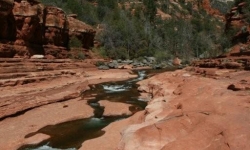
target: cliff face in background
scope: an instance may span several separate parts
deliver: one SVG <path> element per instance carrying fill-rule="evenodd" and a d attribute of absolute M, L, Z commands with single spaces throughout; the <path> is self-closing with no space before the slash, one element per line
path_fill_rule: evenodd
<path fill-rule="evenodd" d="M 0 15 L 1 13 L 0 22 L 0 57 L 29 57 L 35 54 L 51 55 L 57 58 L 68 58 L 68 44 L 71 36 L 75 36 L 82 42 L 83 48 L 88 48 L 94 45 L 93 44 L 95 33 L 94 29 L 80 21 L 69 16 L 66 16 L 65 12 L 61 9 L 56 7 L 50 6 L 46 6 L 42 5 L 39 1 L 35 0 L 0 0 Z"/>
<path fill-rule="evenodd" d="M 248 1 L 242 1 L 231 8 L 225 15 L 225 34 L 230 37 L 232 47 L 229 49 L 223 54 L 213 59 L 208 59 L 200 60 L 193 62 L 194 67 L 195 66 L 207 68 L 235 68 L 249 70 L 250 68 L 250 32 L 249 15 L 248 11 L 249 7 Z"/>
<path fill-rule="evenodd" d="M 219 17 L 223 19 L 225 24 L 225 32 L 231 39 L 232 45 L 235 46 L 239 45 L 245 50 L 241 51 L 240 53 L 240 49 L 236 50 L 233 47 L 232 51 L 226 56 L 235 56 L 235 55 L 239 56 L 243 55 L 243 51 L 245 51 L 250 50 L 248 47 L 249 47 L 250 41 L 250 29 L 248 9 L 250 4 L 247 0 L 243 0 L 233 5 L 231 9 L 230 8 L 224 16 L 219 10 L 218 10 L 212 7 L 212 5 L 213 1 L 209 0 L 206 0 L 202 1 L 202 7 L 210 14 L 216 17 Z M 225 3 L 229 1 L 234 2 L 233 0 L 217 0 Z M 248 55 L 250 54 L 246 54 L 244 55 Z M 232 54 L 230 53 L 234 53 L 234 54 Z M 235 54 L 235 53 L 239 53 L 237 54 Z"/>
<path fill-rule="evenodd" d="M 248 43 L 249 45 L 250 41 L 250 28 L 249 24 L 246 20 L 248 16 L 243 10 L 248 8 L 244 8 L 247 7 L 249 4 L 246 2 L 242 2 L 232 8 L 229 13 L 227 13 L 225 17 L 226 17 L 226 24 L 225 31 L 227 32 L 231 29 L 233 28 L 238 31 L 236 35 L 235 34 L 232 40 L 233 43 L 236 44 L 240 42 L 245 44 Z"/>

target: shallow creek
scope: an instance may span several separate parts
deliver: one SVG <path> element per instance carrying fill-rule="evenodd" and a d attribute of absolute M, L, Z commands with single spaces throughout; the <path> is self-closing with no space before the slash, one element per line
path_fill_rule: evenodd
<path fill-rule="evenodd" d="M 96 138 L 105 134 L 105 132 L 101 130 L 111 123 L 128 117 L 130 116 L 121 116 L 103 117 L 102 115 L 105 108 L 99 105 L 98 101 L 103 100 L 107 100 L 113 102 L 120 102 L 129 104 L 133 104 L 129 109 L 131 112 L 135 113 L 145 108 L 147 104 L 146 102 L 138 98 L 139 94 L 136 83 L 137 82 L 155 74 L 166 71 L 169 71 L 173 69 L 168 69 L 166 70 L 142 70 L 134 71 L 138 74 L 138 78 L 127 80 L 128 81 L 112 82 L 104 83 L 90 86 L 90 90 L 84 92 L 82 95 L 83 100 L 86 100 L 89 105 L 93 108 L 93 117 L 62 123 L 60 124 L 47 126 L 39 130 L 37 133 L 43 133 L 51 136 L 50 140 L 44 142 L 39 145 L 33 146 L 25 146 L 19 149 L 20 150 L 77 150 L 81 145 L 84 141 L 91 139 Z"/>

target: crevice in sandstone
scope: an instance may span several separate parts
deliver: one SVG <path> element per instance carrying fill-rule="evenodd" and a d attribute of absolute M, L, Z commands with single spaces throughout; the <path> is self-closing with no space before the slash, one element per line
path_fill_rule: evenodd
<path fill-rule="evenodd" d="M 184 113 L 182 112 L 178 114 L 173 116 L 169 116 L 165 118 L 162 119 L 161 122 L 163 121 L 167 121 L 181 117 L 185 116 L 184 115 Z"/>
<path fill-rule="evenodd" d="M 231 149 L 229 143 L 224 143 L 229 147 L 227 148 Z"/>
<path fill-rule="evenodd" d="M 159 141 L 161 144 L 162 138 L 162 129 L 155 124 L 157 123 L 154 123 L 154 126 L 157 130 L 159 134 Z"/>
<path fill-rule="evenodd" d="M 222 131 L 218 134 L 222 136 L 224 140 L 224 144 L 230 149 L 231 149 L 229 144 L 225 139 L 224 131 Z"/>
<path fill-rule="evenodd" d="M 181 103 L 177 103 L 179 104 L 175 105 L 176 109 L 183 109 L 183 105 Z"/>
<path fill-rule="evenodd" d="M 41 106 L 37 106 L 37 107 L 30 108 L 22 111 L 19 111 L 10 115 L 5 116 L 1 118 L 0 117 L 0 121 L 2 121 L 6 119 L 7 118 L 12 118 L 22 115 L 31 110 L 37 108 Z"/>
<path fill-rule="evenodd" d="M 208 116 L 209 115 L 211 114 L 208 112 L 198 112 L 200 113 Z"/>

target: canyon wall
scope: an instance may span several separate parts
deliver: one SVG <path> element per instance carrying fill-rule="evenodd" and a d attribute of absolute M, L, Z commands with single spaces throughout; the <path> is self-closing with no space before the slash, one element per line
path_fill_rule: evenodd
<path fill-rule="evenodd" d="M 6 57 L 10 58 L 15 57 L 29 57 L 36 54 L 51 55 L 57 58 L 68 58 L 69 44 L 70 37 L 75 36 L 79 39 L 82 43 L 83 48 L 88 48 L 93 46 L 95 31 L 91 26 L 86 25 L 82 22 L 76 19 L 66 15 L 66 13 L 61 9 L 56 7 L 50 6 L 45 6 L 36 0 L 0 0 L 0 25 L 0 57 Z"/>
<path fill-rule="evenodd" d="M 216 58 L 210 59 L 206 59 L 194 61 L 192 64 L 194 66 L 206 68 L 217 68 L 242 69 L 249 70 L 250 68 L 250 38 L 249 9 L 249 5 L 250 5 L 247 1 L 243 1 L 243 2 L 236 3 L 225 15 L 224 19 L 225 21 L 225 34 L 231 39 L 231 43 L 232 47 L 228 49 L 226 49 L 224 54 L 221 55 Z"/>

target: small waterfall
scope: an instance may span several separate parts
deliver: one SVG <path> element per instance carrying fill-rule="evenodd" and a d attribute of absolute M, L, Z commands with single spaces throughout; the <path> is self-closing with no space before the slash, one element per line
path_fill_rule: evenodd
<path fill-rule="evenodd" d="M 142 80 L 146 77 L 146 71 L 142 70 L 144 71 L 138 71 L 138 77 L 135 79 L 130 80 L 125 83 L 121 85 L 115 84 L 114 85 L 110 84 L 106 85 L 102 85 L 104 90 L 107 92 L 105 93 L 110 93 L 117 92 L 128 91 L 131 87 L 132 89 L 132 83 L 135 82 Z"/>
<path fill-rule="evenodd" d="M 134 82 L 140 81 L 144 79 L 145 79 L 145 78 L 147 75 L 145 70 L 141 70 L 141 72 L 139 69 L 138 74 L 138 78 L 128 81 L 129 83 Z"/>
<path fill-rule="evenodd" d="M 107 93 L 117 92 L 126 91 L 130 88 L 132 87 L 128 85 L 102 85 L 104 89 L 104 91 L 105 89 Z"/>

